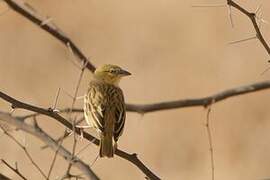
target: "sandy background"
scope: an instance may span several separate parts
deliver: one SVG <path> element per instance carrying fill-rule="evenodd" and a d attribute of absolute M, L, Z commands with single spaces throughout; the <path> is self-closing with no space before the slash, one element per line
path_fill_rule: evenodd
<path fill-rule="evenodd" d="M 133 76 L 122 81 L 121 86 L 124 90 L 127 103 L 147 103 L 186 98 L 202 97 L 228 88 L 269 79 L 270 71 L 261 77 L 260 73 L 266 68 L 269 57 L 259 42 L 255 40 L 229 46 L 228 42 L 252 36 L 254 32 L 249 19 L 233 9 L 233 19 L 236 27 L 231 28 L 226 7 L 216 8 L 190 8 L 193 4 L 212 3 L 216 1 L 203 1 L 149 0 L 145 1 L 95 0 L 64 0 L 52 1 L 28 0 L 30 4 L 43 14 L 52 17 L 54 22 L 74 41 L 91 60 L 97 66 L 107 63 L 117 64 L 132 72 Z M 70 52 L 62 44 L 21 16 L 11 10 L 0 17 L 0 90 L 28 103 L 44 107 L 52 106 L 58 87 L 62 88 L 73 94 L 80 71 L 72 64 Z M 143 161 L 163 179 L 209 180 L 211 176 L 209 149 L 205 126 L 206 111 L 202 108 L 187 108 L 151 113 L 143 116 L 133 113 L 128 113 L 125 131 L 119 142 L 119 147 L 128 152 L 136 152 Z M 270 105 L 269 90 L 230 99 L 213 106 L 211 115 L 215 160 L 216 180 L 252 180 L 270 177 L 270 173 L 269 110 Z M 117 157 L 111 160 L 106 159 L 98 160 L 92 168 L 103 179 L 143 179 L 144 175 L 133 165 Z M 0 156 L 11 163 L 18 161 L 20 170 L 31 179 L 40 179 L 39 175 L 20 149 L 11 141 L 1 134 L 0 139 Z M 43 170 L 47 173 L 53 154 L 49 149 L 41 151 L 42 142 L 22 132 L 13 132 L 21 142 L 25 142 L 27 147 Z M 61 125 L 48 118 L 43 117 L 39 119 L 40 125 L 55 138 L 62 134 Z M 270 2 L 265 1 L 239 1 L 253 11 L 261 2 L 264 18 L 270 21 Z M 96 158 L 98 148 L 92 145 L 79 156 L 86 162 L 90 163 Z M 59 157 L 52 177 L 62 176 L 67 163 Z M 86 71 L 78 93 L 83 96 L 92 74 Z M 63 93 L 59 98 L 58 108 L 70 106 L 72 100 Z M 0 172 L 17 179 L 16 175 L 0 164 Z M 269 43 L 270 32 L 269 25 L 262 25 L 262 31 Z M 9 104 L 1 100 L 0 109 L 10 111 Z M 66 147 L 72 147 L 72 138 L 64 142 Z M 14 115 L 26 114 L 25 110 L 17 110 Z M 8 7 L 1 1 L 0 10 L 3 11 Z M 78 101 L 75 107 L 82 107 L 82 102 Z M 82 147 L 88 143 L 84 141 L 78 144 Z"/>

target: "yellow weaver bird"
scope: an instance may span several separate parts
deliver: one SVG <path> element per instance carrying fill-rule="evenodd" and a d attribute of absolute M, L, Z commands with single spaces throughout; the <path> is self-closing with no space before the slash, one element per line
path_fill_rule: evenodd
<path fill-rule="evenodd" d="M 122 135 L 124 127 L 126 115 L 124 96 L 122 91 L 119 87 L 119 83 L 121 78 L 132 74 L 125 70 L 124 70 L 118 66 L 114 65 L 107 64 L 95 70 L 93 80 L 90 82 L 88 90 L 84 100 L 84 113 L 86 121 L 88 125 L 94 127 L 98 133 L 100 137 L 100 151 L 99 153 L 100 157 L 113 157 L 117 144 L 118 138 Z"/>

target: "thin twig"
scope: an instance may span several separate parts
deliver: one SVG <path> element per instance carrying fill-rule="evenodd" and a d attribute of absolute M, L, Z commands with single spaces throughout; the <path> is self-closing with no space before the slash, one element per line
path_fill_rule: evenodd
<path fill-rule="evenodd" d="M 47 177 L 40 167 L 38 165 L 33 159 L 32 157 L 24 145 L 23 145 L 14 137 L 9 133 L 0 125 L 0 127 L 6 135 L 16 143 L 24 152 L 33 165 L 34 165 L 41 175 L 46 179 L 47 179 Z"/>
<path fill-rule="evenodd" d="M 250 19 L 253 25 L 254 29 L 256 33 L 256 35 L 259 40 L 264 47 L 268 54 L 269 56 L 270 54 L 270 48 L 268 44 L 266 42 L 263 36 L 256 20 L 256 12 L 258 12 L 258 10 L 255 11 L 255 13 L 250 12 L 235 2 L 236 1 L 231 0 L 227 0 L 227 4 L 232 7 L 233 7 L 238 10 L 245 15 Z"/>
<path fill-rule="evenodd" d="M 78 156 L 92 144 L 93 143 L 89 143 L 82 148 L 76 153 L 76 156 Z"/>
<path fill-rule="evenodd" d="M 55 99 L 54 104 L 52 109 L 55 110 L 57 106 L 58 101 L 61 88 L 58 88 L 58 89 Z"/>
<path fill-rule="evenodd" d="M 216 7 L 224 7 L 227 5 L 225 4 L 201 4 L 199 5 L 192 5 L 191 7 L 199 8 L 203 8 Z"/>
<path fill-rule="evenodd" d="M 259 75 L 264 75 L 270 68 L 270 66 L 269 66 Z"/>
<path fill-rule="evenodd" d="M 72 111 L 73 109 L 75 104 L 78 93 L 78 92 L 81 82 L 84 72 L 85 68 L 87 65 L 88 64 L 84 64 L 82 68 L 81 69 L 81 70 L 77 84 L 75 90 L 71 106 L 70 111 L 68 113 L 69 118 L 71 121 Z M 75 157 L 75 154 L 77 142 L 76 133 L 74 133 L 73 136 L 74 141 L 73 142 L 72 152 L 72 156 Z M 67 169 L 66 174 L 67 175 L 71 174 L 70 173 L 71 167 L 72 167 L 72 163 L 70 161 Z M 73 123 L 73 129 L 72 127 L 73 132 L 75 132 L 76 120 L 76 118 L 74 118 Z"/>
<path fill-rule="evenodd" d="M 210 155 L 211 161 L 211 176 L 212 180 L 215 180 L 215 173 L 214 169 L 215 171 L 214 157 L 213 146 L 212 133 L 210 127 L 210 118 L 211 106 L 209 106 L 207 110 L 207 114 L 205 126 L 206 126 L 207 135 L 209 146 Z"/>
<path fill-rule="evenodd" d="M 59 143 L 62 139 L 63 137 L 63 141 L 64 140 L 72 134 L 73 133 L 66 130 L 65 131 L 64 135 L 61 136 L 56 139 L 55 141 Z M 76 125 L 80 124 L 83 120 L 84 122 L 84 117 L 80 119 L 76 122 Z M 41 147 L 41 149 L 45 149 L 49 146 L 47 145 L 45 145 Z M 39 115 L 41 115 L 40 113 Z"/>
<path fill-rule="evenodd" d="M 241 43 L 247 41 L 252 40 L 257 38 L 257 36 L 251 36 L 253 37 L 245 38 L 243 39 L 230 42 L 228 43 L 230 44 L 234 44 Z"/>
<path fill-rule="evenodd" d="M 3 159 L 1 159 L 2 164 L 3 163 L 10 169 L 24 180 L 27 180 L 27 178 L 21 173 L 17 167 L 15 168 L 11 166 L 8 162 Z"/>
<path fill-rule="evenodd" d="M 48 172 L 47 178 L 49 179 L 51 174 L 56 161 L 57 156 L 59 152 L 60 148 L 62 145 L 65 135 L 65 134 L 60 138 L 59 142 L 56 143 L 58 143 L 58 147 L 54 154 L 54 156 Z M 65 132 L 66 134 L 66 129 Z"/>
<path fill-rule="evenodd" d="M 232 12 L 230 4 L 228 7 L 228 14 L 231 26 L 232 26 L 233 29 L 234 26 L 234 21 L 233 23 Z"/>
<path fill-rule="evenodd" d="M 54 139 L 39 127 L 35 126 L 32 126 L 26 123 L 20 119 L 21 118 L 11 116 L 9 113 L 0 112 L 0 121 L 6 122 L 16 127 L 21 130 L 30 134 L 36 137 L 40 140 L 46 144 L 47 144 L 55 151 L 58 149 L 59 145 L 58 143 L 53 140 Z M 77 167 L 79 169 L 86 175 L 88 179 L 98 180 L 99 179 L 96 175 L 91 169 L 88 165 L 78 158 L 75 159 L 77 160 L 73 160 L 73 166 Z M 59 155 L 61 155 L 66 161 L 70 161 L 73 159 L 71 153 L 62 146 L 60 146 L 59 151 Z"/>

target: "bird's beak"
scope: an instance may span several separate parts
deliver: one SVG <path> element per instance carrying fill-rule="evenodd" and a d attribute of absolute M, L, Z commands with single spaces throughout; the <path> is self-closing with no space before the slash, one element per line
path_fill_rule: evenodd
<path fill-rule="evenodd" d="M 122 69 L 120 72 L 120 75 L 124 76 L 128 76 L 132 74 L 131 73 L 127 71 Z"/>

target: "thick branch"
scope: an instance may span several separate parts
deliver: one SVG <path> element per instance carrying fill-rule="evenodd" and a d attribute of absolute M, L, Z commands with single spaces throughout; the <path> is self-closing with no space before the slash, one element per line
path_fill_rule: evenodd
<path fill-rule="evenodd" d="M 1 98 L 10 103 L 11 103 L 13 108 L 19 108 L 28 110 L 41 114 L 48 116 L 56 120 L 62 124 L 66 127 L 70 129 L 73 129 L 73 124 L 58 114 L 52 111 L 54 110 L 50 109 L 46 109 L 34 106 L 17 100 L 13 98 L 2 92 L 0 92 L 0 98 Z M 116 154 L 117 155 L 131 162 L 132 163 L 142 171 L 145 175 L 151 179 L 161 179 L 157 176 L 148 168 L 137 158 L 136 157 L 135 159 L 133 154 L 129 154 L 121 150 L 117 149 Z M 83 132 L 82 133 L 80 128 L 75 128 L 75 132 L 79 134 L 83 133 L 82 134 L 84 138 L 93 143 L 96 145 L 99 145 L 99 140 L 89 134 L 90 133 Z"/>
<path fill-rule="evenodd" d="M 79 169 L 90 179 L 97 180 L 99 179 L 95 174 L 90 168 L 90 167 L 78 158 L 74 158 L 71 153 L 61 146 L 59 147 L 58 143 L 57 143 L 47 134 L 41 129 L 36 127 L 31 126 L 25 123 L 21 119 L 14 117 L 13 117 L 9 114 L 2 112 L 0 112 L 0 121 L 4 121 L 36 137 L 48 145 L 55 151 L 58 149 L 59 153 L 64 159 L 68 161 L 72 161 L 73 165 Z"/>
<path fill-rule="evenodd" d="M 267 52 L 269 56 L 270 54 L 270 48 L 268 44 L 266 42 L 261 32 L 257 22 L 256 19 L 256 14 L 248 11 L 232 0 L 227 0 L 227 3 L 228 5 L 233 7 L 238 10 L 242 13 L 246 15 L 251 21 L 256 32 L 256 36 L 262 44 Z"/>
<path fill-rule="evenodd" d="M 82 60 L 82 64 L 86 64 L 86 68 L 93 72 L 95 71 L 95 67 L 81 51 L 73 42 L 70 38 L 66 36 L 63 32 L 47 19 L 44 19 L 32 9 L 32 7 L 25 3 L 21 0 L 4 0 L 12 9 L 26 18 L 32 22 L 37 25 L 42 29 L 46 31 L 57 39 L 70 49 L 71 47 L 72 52 L 78 57 L 81 62 Z M 45 22 L 48 21 L 47 23 Z"/>

